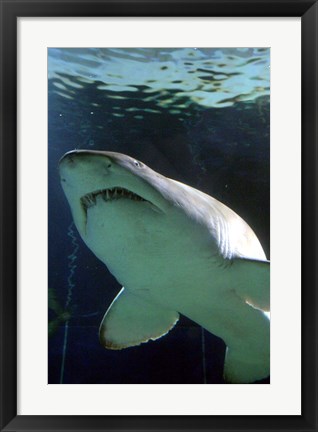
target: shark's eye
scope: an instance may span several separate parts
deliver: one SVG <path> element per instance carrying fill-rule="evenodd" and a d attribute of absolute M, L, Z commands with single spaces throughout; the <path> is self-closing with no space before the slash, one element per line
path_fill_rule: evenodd
<path fill-rule="evenodd" d="M 136 167 L 140 168 L 144 165 L 142 163 L 136 160 L 133 161 L 135 162 L 133 162 Z"/>

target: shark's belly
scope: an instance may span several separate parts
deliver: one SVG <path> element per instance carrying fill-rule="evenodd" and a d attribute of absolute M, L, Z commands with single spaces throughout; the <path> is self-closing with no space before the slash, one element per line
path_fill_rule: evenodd
<path fill-rule="evenodd" d="M 108 204 L 101 203 L 88 210 L 86 233 L 84 240 L 88 246 L 123 286 L 134 291 L 147 291 L 153 295 L 168 298 L 172 291 L 181 293 L 185 285 L 194 287 L 200 282 L 210 280 L 213 267 L 216 272 L 221 266 L 216 247 L 211 238 L 200 225 L 196 225 L 177 211 L 169 213 L 169 217 L 155 212 L 146 204 L 137 205 L 126 202 L 120 202 Z"/>
<path fill-rule="evenodd" d="M 218 255 L 218 250 L 213 241 L 213 237 L 207 235 L 203 227 L 180 216 L 177 211 L 166 216 L 155 213 L 146 205 L 132 207 L 123 202 L 112 206 L 97 205 L 88 210 L 88 214 L 85 241 L 98 258 L 103 261 L 121 285 L 160 309 L 179 312 L 224 340 L 228 347 L 244 346 L 243 350 L 253 350 L 258 353 L 262 349 L 253 335 L 253 324 L 260 318 L 249 315 L 259 313 L 250 308 L 236 295 L 235 288 L 239 275 L 231 270 L 231 264 Z M 264 330 L 260 340 L 268 339 L 267 326 Z"/>

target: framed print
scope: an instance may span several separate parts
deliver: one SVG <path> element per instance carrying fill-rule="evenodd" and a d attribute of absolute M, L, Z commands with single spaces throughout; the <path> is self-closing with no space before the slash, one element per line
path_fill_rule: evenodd
<path fill-rule="evenodd" d="M 259 2 L 234 1 L 230 5 L 212 0 L 208 2 L 70 2 L 2 2 L 1 145 L 2 176 L 1 205 L 2 224 L 1 249 L 1 431 L 60 430 L 240 430 L 317 430 L 316 257 L 317 29 L 317 3 L 313 1 Z"/>

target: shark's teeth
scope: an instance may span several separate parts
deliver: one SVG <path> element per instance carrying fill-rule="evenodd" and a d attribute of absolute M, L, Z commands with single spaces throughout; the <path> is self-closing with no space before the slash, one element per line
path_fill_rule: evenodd
<path fill-rule="evenodd" d="M 146 200 L 133 192 L 123 188 L 116 187 L 114 188 L 95 191 L 91 193 L 84 195 L 81 199 L 81 203 L 85 210 L 85 211 L 96 204 L 96 197 L 101 196 L 104 201 L 111 201 L 118 200 L 123 198 L 130 199 L 134 201 L 146 201 Z"/>

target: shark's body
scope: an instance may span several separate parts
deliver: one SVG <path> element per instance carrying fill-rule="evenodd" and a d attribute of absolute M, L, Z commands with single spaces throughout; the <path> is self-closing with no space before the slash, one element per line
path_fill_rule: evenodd
<path fill-rule="evenodd" d="M 180 313 L 190 318 L 212 333 L 222 338 L 227 346 L 224 373 L 226 381 L 246 383 L 268 377 L 270 369 L 269 345 L 270 341 L 269 320 L 262 311 L 269 311 L 269 263 L 254 232 L 237 214 L 215 199 L 191 187 L 160 175 L 142 163 L 119 153 L 80 150 L 67 153 L 60 161 L 60 172 L 62 185 L 70 206 L 75 224 L 84 242 L 106 266 L 124 288 L 120 292 L 106 313 L 100 328 L 100 339 L 105 348 L 120 349 L 158 338 L 169 331 L 176 323 Z"/>

